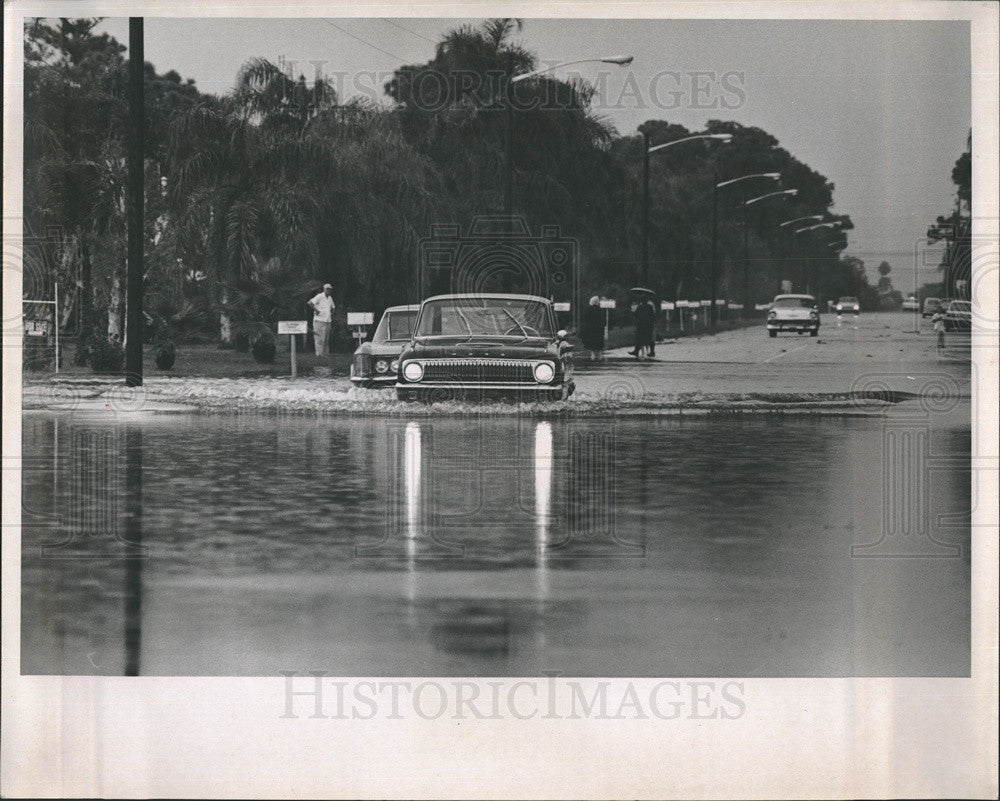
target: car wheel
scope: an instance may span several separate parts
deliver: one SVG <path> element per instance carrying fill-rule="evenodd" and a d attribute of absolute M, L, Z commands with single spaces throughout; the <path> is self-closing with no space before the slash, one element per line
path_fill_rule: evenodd
<path fill-rule="evenodd" d="M 768 331 L 769 337 L 774 338 L 778 335 L 776 330 L 770 330 Z"/>
<path fill-rule="evenodd" d="M 810 333 L 811 338 L 812 337 L 817 337 L 818 335 L 818 329 L 813 329 Z"/>

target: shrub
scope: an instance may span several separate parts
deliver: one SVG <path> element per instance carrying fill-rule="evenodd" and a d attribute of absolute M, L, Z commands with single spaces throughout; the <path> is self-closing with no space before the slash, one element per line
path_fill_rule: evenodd
<path fill-rule="evenodd" d="M 90 343 L 89 352 L 89 359 L 93 372 L 101 374 L 119 374 L 123 371 L 124 359 L 124 349 L 120 342 L 103 339 L 99 339 Z"/>
<path fill-rule="evenodd" d="M 275 336 L 268 331 L 266 332 L 261 332 L 255 335 L 250 345 L 251 352 L 255 361 L 265 364 L 271 364 L 275 361 L 276 347 Z"/>
<path fill-rule="evenodd" d="M 158 346 L 155 355 L 155 363 L 160 370 L 170 370 L 174 365 L 176 357 L 176 350 L 173 342 L 164 342 Z"/>

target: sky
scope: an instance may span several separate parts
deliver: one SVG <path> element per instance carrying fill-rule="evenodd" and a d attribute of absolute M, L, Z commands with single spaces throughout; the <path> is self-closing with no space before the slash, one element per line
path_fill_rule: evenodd
<path fill-rule="evenodd" d="M 959 21 L 689 20 L 527 19 L 514 39 L 535 54 L 543 65 L 624 53 L 635 57 L 630 67 L 586 64 L 554 71 L 557 77 L 586 77 L 598 85 L 597 109 L 623 134 L 632 134 L 645 119 L 663 119 L 699 131 L 709 119 L 731 120 L 768 131 L 787 151 L 834 182 L 834 213 L 850 215 L 854 224 L 845 253 L 863 259 L 873 283 L 881 260 L 890 262 L 896 288 L 912 292 L 916 248 L 924 252 L 927 226 L 955 206 L 951 169 L 965 147 L 971 120 L 969 23 Z M 381 87 L 399 65 L 427 62 L 444 32 L 461 24 L 479 25 L 480 19 L 401 18 L 257 19 L 173 19 L 145 18 L 145 56 L 161 73 L 171 69 L 195 81 L 201 90 L 220 94 L 231 90 L 239 66 L 254 56 L 288 64 L 311 80 L 318 67 L 343 96 L 361 94 L 388 104 Z M 127 45 L 129 28 L 125 18 L 107 18 L 101 27 Z M 921 255 L 920 282 L 932 280 L 937 257 Z"/>

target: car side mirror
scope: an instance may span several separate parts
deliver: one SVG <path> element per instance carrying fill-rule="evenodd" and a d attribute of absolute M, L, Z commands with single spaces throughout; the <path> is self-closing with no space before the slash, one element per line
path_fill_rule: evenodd
<path fill-rule="evenodd" d="M 566 329 L 560 329 L 556 334 L 557 340 L 565 340 L 568 335 Z"/>

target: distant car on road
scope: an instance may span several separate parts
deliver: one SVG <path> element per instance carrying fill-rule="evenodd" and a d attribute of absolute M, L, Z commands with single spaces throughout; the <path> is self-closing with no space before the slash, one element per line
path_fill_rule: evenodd
<path fill-rule="evenodd" d="M 817 302 L 814 296 L 802 294 L 784 294 L 775 297 L 767 316 L 766 327 L 770 337 L 776 337 L 779 331 L 795 331 L 801 334 L 807 331 L 814 337 L 818 335 L 820 320 Z"/>
<path fill-rule="evenodd" d="M 542 400 L 565 400 L 574 391 L 572 347 L 566 340 L 566 331 L 556 331 L 556 318 L 551 300 L 533 295 L 497 294 L 461 294 L 430 297 L 421 304 L 412 339 L 400 354 L 396 385 L 399 400 L 430 400 L 483 395 L 513 395 L 519 399 Z"/>
<path fill-rule="evenodd" d="M 845 296 L 838 299 L 835 309 L 838 314 L 841 314 L 850 312 L 856 315 L 860 313 L 860 305 L 857 297 Z"/>
<path fill-rule="evenodd" d="M 944 313 L 944 323 L 945 331 L 953 332 L 958 331 L 971 331 L 971 302 L 962 300 L 952 300 L 948 305 Z"/>
<path fill-rule="evenodd" d="M 916 297 L 910 296 L 903 301 L 901 305 L 901 310 L 906 311 L 916 311 L 920 309 L 920 304 Z"/>
<path fill-rule="evenodd" d="M 395 384 L 398 365 L 398 358 L 405 345 L 409 342 L 420 306 L 416 305 L 393 306 L 385 310 L 371 341 L 362 343 L 355 352 L 350 368 L 350 379 L 355 385 L 366 387 L 391 386 Z"/>
<path fill-rule="evenodd" d="M 937 311 L 941 310 L 941 299 L 934 297 L 928 297 L 924 299 L 922 314 L 922 317 L 932 317 Z"/>

